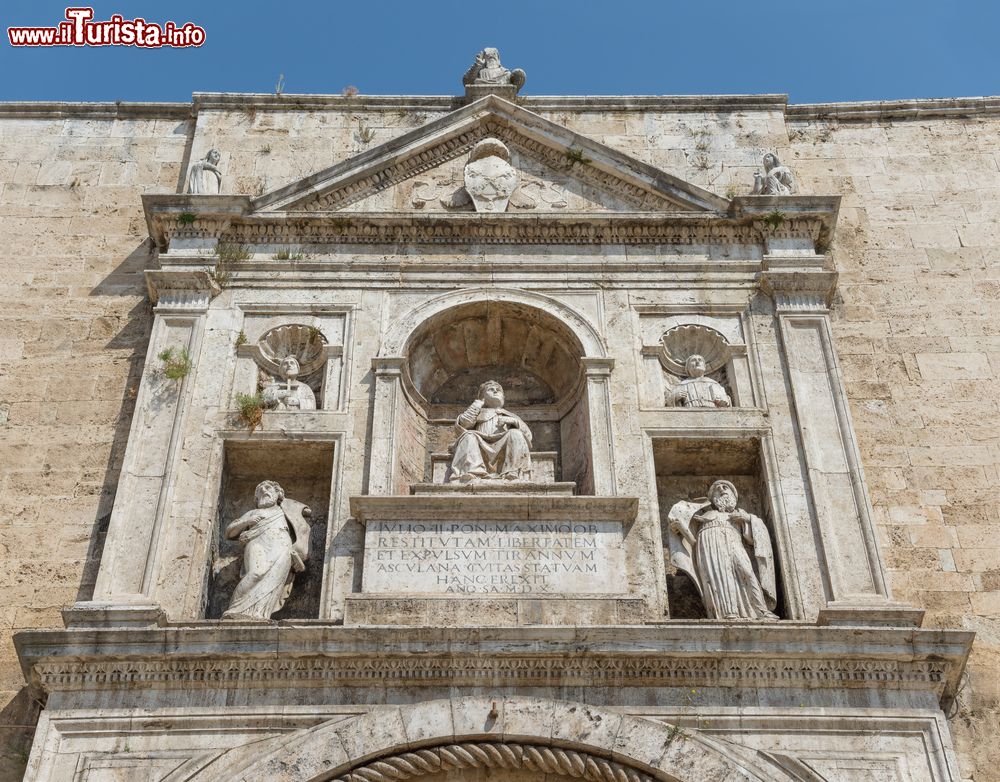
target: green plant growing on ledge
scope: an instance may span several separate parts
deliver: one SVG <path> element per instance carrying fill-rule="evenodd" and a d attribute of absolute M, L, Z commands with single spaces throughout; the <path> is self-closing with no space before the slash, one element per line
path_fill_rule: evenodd
<path fill-rule="evenodd" d="M 220 240 L 217 245 L 215 253 L 216 260 L 215 267 L 210 273 L 214 281 L 221 287 L 226 287 L 231 279 L 233 269 L 235 265 L 252 257 L 246 245 L 226 240 Z"/>
<path fill-rule="evenodd" d="M 304 255 L 301 253 L 292 253 L 287 250 L 281 250 L 272 256 L 272 259 L 281 261 L 290 260 L 294 261 L 303 259 Z"/>
<path fill-rule="evenodd" d="M 239 419 L 249 430 L 251 434 L 257 427 L 261 426 L 262 422 L 264 407 L 264 399 L 259 393 L 253 394 L 237 393 L 235 398 L 237 407 L 237 414 Z"/>
<path fill-rule="evenodd" d="M 196 215 L 192 213 L 188 212 L 181 212 L 178 217 L 178 224 L 182 226 L 187 226 L 193 224 L 196 220 Z"/>
<path fill-rule="evenodd" d="M 234 349 L 238 351 L 240 347 L 248 342 L 248 339 L 245 331 L 241 330 L 238 334 L 235 340 L 234 345 Z"/>
<path fill-rule="evenodd" d="M 186 347 L 178 349 L 171 347 L 163 350 L 158 354 L 158 358 L 162 363 L 162 369 L 164 376 L 171 380 L 180 381 L 188 375 L 192 367 L 192 361 L 188 350 Z"/>
<path fill-rule="evenodd" d="M 593 161 L 585 156 L 582 150 L 572 148 L 565 150 L 564 155 L 567 162 L 566 167 L 567 169 L 572 168 L 574 164 L 586 165 L 591 163 Z"/>
<path fill-rule="evenodd" d="M 766 215 L 761 221 L 771 230 L 777 230 L 786 220 L 786 214 L 778 210 L 774 210 Z"/>

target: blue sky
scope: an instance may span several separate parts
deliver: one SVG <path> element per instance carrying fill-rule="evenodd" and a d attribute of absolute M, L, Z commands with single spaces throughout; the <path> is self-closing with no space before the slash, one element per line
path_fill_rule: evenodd
<path fill-rule="evenodd" d="M 97 21 L 115 14 L 152 21 L 194 22 L 206 28 L 207 41 L 200 49 L 72 48 L 16 49 L 6 40 L 8 26 L 52 26 L 64 19 L 65 4 L 40 0 L 3 0 L 0 16 L 4 30 L 0 51 L 0 100 L 188 100 L 194 91 L 272 92 L 281 73 L 286 93 L 339 93 L 350 84 L 367 94 L 460 94 L 460 76 L 482 46 L 499 46 L 505 66 L 527 70 L 526 94 L 617 94 L 788 93 L 794 103 L 1000 94 L 1000 2 L 963 0 L 868 0 L 749 2 L 694 0 L 618 0 L 597 2 L 558 0 L 423 1 L 327 0 L 156 2 L 137 0 L 98 1 L 94 6 Z"/>

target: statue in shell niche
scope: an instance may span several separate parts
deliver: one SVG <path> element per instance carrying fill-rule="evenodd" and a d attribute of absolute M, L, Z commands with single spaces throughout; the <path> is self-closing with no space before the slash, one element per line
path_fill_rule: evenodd
<path fill-rule="evenodd" d="M 317 409 L 317 393 L 321 390 L 323 370 L 327 359 L 327 343 L 321 332 L 315 327 L 297 324 L 276 327 L 264 334 L 258 342 L 256 359 L 260 369 L 259 387 L 266 409 L 292 411 L 305 411 Z"/>
<path fill-rule="evenodd" d="M 674 382 L 665 394 L 666 406 L 694 409 L 709 409 L 732 407 L 732 399 L 721 381 L 726 379 L 725 369 L 730 356 L 728 343 L 720 333 L 708 327 L 697 325 L 683 325 L 672 328 L 661 337 L 660 359 L 662 365 Z"/>
<path fill-rule="evenodd" d="M 738 494 L 734 484 L 726 480 L 715 480 L 709 488 L 706 499 L 677 502 L 668 513 L 669 535 L 668 543 L 672 565 L 690 577 L 699 591 L 708 618 L 720 620 L 776 620 L 776 583 L 773 551 L 768 530 L 762 519 L 738 507 Z"/>

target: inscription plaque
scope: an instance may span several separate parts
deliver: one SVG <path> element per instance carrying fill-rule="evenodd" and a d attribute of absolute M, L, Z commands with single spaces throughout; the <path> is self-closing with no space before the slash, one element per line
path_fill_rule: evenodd
<path fill-rule="evenodd" d="M 508 595 L 621 594 L 627 591 L 623 547 L 622 508 L 594 508 L 608 504 L 606 499 L 577 497 L 549 498 L 541 506 L 530 498 L 449 497 L 445 498 L 399 497 L 395 498 L 364 498 L 365 548 L 362 591 L 368 593 L 467 595 L 504 594 Z M 445 506 L 454 513 L 441 513 Z M 398 501 L 391 508 L 387 502 Z"/>

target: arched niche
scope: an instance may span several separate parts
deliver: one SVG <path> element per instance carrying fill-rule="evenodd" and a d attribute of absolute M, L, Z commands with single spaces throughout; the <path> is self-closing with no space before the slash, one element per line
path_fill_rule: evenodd
<path fill-rule="evenodd" d="M 408 493 L 411 485 L 433 480 L 432 457 L 440 461 L 454 439 L 454 420 L 476 397 L 480 383 L 493 379 L 504 385 L 507 407 L 527 421 L 534 435 L 533 451 L 554 455 L 554 479 L 575 482 L 579 493 L 614 493 L 608 429 L 610 402 L 607 381 L 611 366 L 596 330 L 581 315 L 550 297 L 523 291 L 481 289 L 460 291 L 428 300 L 395 322 L 383 343 L 383 356 L 375 360 L 376 386 L 370 493 Z"/>
<path fill-rule="evenodd" d="M 188 761 L 165 778 L 164 782 L 203 782 L 238 779 L 248 782 L 289 782 L 333 780 L 340 782 L 403 782 L 409 780 L 478 782 L 488 778 L 516 779 L 520 782 L 553 782 L 557 779 L 597 782 L 701 782 L 706 779 L 733 782 L 823 782 L 806 767 L 774 761 L 767 753 L 747 752 L 704 736 L 698 731 L 628 715 L 587 704 L 517 696 L 495 699 L 469 696 L 378 708 L 352 719 L 338 719 Z"/>

